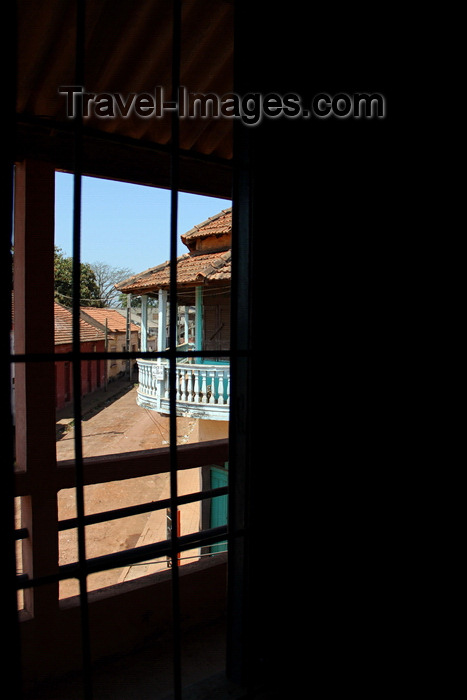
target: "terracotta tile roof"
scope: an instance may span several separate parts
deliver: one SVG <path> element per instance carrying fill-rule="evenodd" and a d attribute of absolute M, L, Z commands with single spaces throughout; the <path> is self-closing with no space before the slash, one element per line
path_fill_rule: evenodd
<path fill-rule="evenodd" d="M 193 285 L 222 280 L 231 280 L 231 251 L 222 251 L 214 253 L 198 254 L 194 255 L 186 254 L 177 259 L 177 281 L 179 285 Z M 170 263 L 168 261 L 156 267 L 134 276 L 120 283 L 116 288 L 125 293 L 145 293 L 163 288 L 168 288 L 170 284 Z"/>
<path fill-rule="evenodd" d="M 55 345 L 72 343 L 73 338 L 72 329 L 72 325 L 73 316 L 70 310 L 54 301 Z M 104 333 L 95 327 L 87 323 L 80 317 L 80 338 L 81 342 L 101 340 L 105 339 Z"/>
<path fill-rule="evenodd" d="M 232 208 L 228 208 L 209 218 L 202 223 L 193 227 L 192 229 L 181 236 L 181 240 L 185 245 L 189 245 L 190 240 L 197 238 L 202 238 L 215 235 L 231 234 L 232 230 Z"/>
<path fill-rule="evenodd" d="M 110 332 L 126 332 L 126 318 L 115 309 L 90 307 L 82 307 L 81 311 L 91 317 L 104 328 L 107 319 L 107 327 Z M 140 329 L 135 324 L 131 323 L 130 328 L 131 331 L 137 331 Z"/>
<path fill-rule="evenodd" d="M 207 250 L 188 253 L 177 258 L 177 285 L 192 286 L 214 282 L 228 283 L 231 277 L 231 251 L 225 249 L 217 251 Z M 143 294 L 169 288 L 170 282 L 170 261 L 165 262 L 131 277 L 114 286 L 124 293 Z M 232 221 L 232 210 L 229 208 L 210 218 L 181 236 L 181 240 L 187 245 L 194 238 L 220 236 L 231 233 Z"/>

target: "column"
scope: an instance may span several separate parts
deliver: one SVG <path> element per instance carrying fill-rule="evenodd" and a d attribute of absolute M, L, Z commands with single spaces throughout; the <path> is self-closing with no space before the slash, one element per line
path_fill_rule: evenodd
<path fill-rule="evenodd" d="M 167 290 L 160 289 L 158 296 L 158 327 L 157 350 L 160 352 L 166 350 L 166 335 L 167 313 Z M 157 374 L 157 397 L 156 408 L 160 409 L 161 398 L 165 397 L 165 370 L 159 365 L 162 365 L 162 359 L 158 358 L 157 363 L 158 367 L 156 368 Z"/>
<path fill-rule="evenodd" d="M 28 528 L 29 536 L 23 543 L 23 563 L 25 571 L 34 576 L 39 576 L 58 572 L 57 496 L 55 486 L 56 457 L 55 416 L 55 367 L 53 361 L 19 362 L 15 367 L 16 437 L 16 457 L 18 470 L 27 472 L 30 496 L 23 498 L 22 526 Z M 55 171 L 48 163 L 26 161 L 16 165 L 15 191 L 14 308 L 14 353 L 54 353 L 54 219 Z M 54 583 L 37 589 L 24 591 L 26 608 L 34 612 L 34 616 L 49 619 L 58 611 L 58 584 Z M 34 309 L 40 309 L 40 324 L 37 319 Z"/>
<path fill-rule="evenodd" d="M 189 340 L 189 308 L 186 304 L 185 306 L 184 313 L 184 331 L 185 343 L 188 344 Z"/>
<path fill-rule="evenodd" d="M 166 332 L 167 310 L 167 290 L 159 289 L 159 300 L 158 323 L 158 341 L 157 350 L 160 352 L 166 350 Z"/>
<path fill-rule="evenodd" d="M 197 286 L 195 289 L 195 350 L 203 350 L 203 290 L 201 286 Z M 203 358 L 198 358 L 198 362 L 203 362 Z"/>
<path fill-rule="evenodd" d="M 148 295 L 142 295 L 141 300 L 141 351 L 146 353 L 147 349 L 147 331 L 148 323 L 147 325 L 148 315 Z"/>
<path fill-rule="evenodd" d="M 127 303 L 126 326 L 126 350 L 131 352 L 131 294 L 127 294 Z M 133 360 L 129 359 L 128 362 L 128 374 L 131 382 L 132 376 L 132 368 Z"/>

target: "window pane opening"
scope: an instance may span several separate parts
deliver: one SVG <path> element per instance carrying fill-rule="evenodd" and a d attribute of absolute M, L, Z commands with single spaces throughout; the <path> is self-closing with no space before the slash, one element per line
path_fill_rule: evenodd
<path fill-rule="evenodd" d="M 82 469 L 81 458 L 110 457 L 170 446 L 170 436 L 174 434 L 177 447 L 227 439 L 230 407 L 229 357 L 230 353 L 230 284 L 215 282 L 189 292 L 182 284 L 171 307 L 170 293 L 166 293 L 165 345 L 159 344 L 161 296 L 155 294 L 144 303 L 152 310 L 152 327 L 146 319 L 143 328 L 141 295 L 130 294 L 119 306 L 99 307 L 102 296 L 88 296 L 93 285 L 80 292 L 80 335 L 78 352 L 73 341 L 73 285 L 68 295 L 65 288 L 68 249 L 58 249 L 59 238 L 55 230 L 54 311 L 49 303 L 49 328 L 40 336 L 48 341 L 46 348 L 37 343 L 35 349 L 39 357 L 37 377 L 47 365 L 47 419 L 56 418 L 55 450 L 58 473 L 51 453 L 47 460 L 50 470 L 48 488 L 53 501 L 62 466 L 72 471 L 76 457 L 78 471 Z M 219 512 L 218 504 L 226 502 L 223 494 L 215 498 L 195 498 L 181 504 L 174 513 L 167 507 L 153 512 L 84 525 L 87 559 L 130 551 L 136 548 L 167 541 L 175 534 L 182 539 L 192 536 L 195 546 L 183 544 L 176 560 L 181 567 L 225 551 L 225 532 L 206 541 L 196 535 L 227 525 L 215 513 Z M 76 490 L 63 488 L 58 492 L 59 530 L 57 539 L 52 508 L 44 530 L 53 537 L 53 543 L 43 575 L 61 578 L 54 565 L 67 566 L 78 562 L 78 531 L 75 527 L 62 529 L 59 522 L 76 516 Z M 101 571 L 87 575 L 85 590 L 91 592 L 171 568 L 174 560 L 167 554 L 120 566 L 105 565 Z M 109 496 L 108 483 L 84 487 L 85 517 L 117 508 L 130 507 Z M 179 499 L 214 488 L 211 477 L 205 482 L 202 466 L 182 470 L 177 477 Z M 166 409 L 171 406 L 170 386 L 157 385 L 159 378 L 155 366 L 161 348 L 166 351 L 164 370 L 170 370 L 170 363 L 175 363 L 176 416 Z M 104 325 L 83 307 L 82 303 L 97 303 L 91 308 L 117 311 L 123 319 L 124 337 L 109 338 L 111 328 L 107 316 Z M 180 216 L 180 231 L 195 229 L 198 224 L 217 216 L 221 206 L 231 205 L 212 198 L 201 198 L 209 209 L 202 213 L 197 207 L 188 225 Z M 148 359 L 153 363 L 150 367 L 151 387 L 157 386 L 165 405 L 147 406 L 140 390 L 144 379 L 144 362 Z M 79 580 L 71 577 L 58 581 L 59 599 L 71 598 L 81 592 Z M 141 501 L 171 498 L 168 482 L 163 495 L 156 495 L 155 483 L 148 483 Z M 110 366 L 118 368 L 127 385 L 115 392 L 109 377 Z M 221 247 L 222 268 L 214 266 L 215 274 L 228 276 L 229 256 L 224 242 Z M 107 416 L 111 407 L 121 409 L 120 418 L 110 417 L 104 430 L 93 422 L 93 418 Z M 89 507 L 91 490 L 99 486 L 107 490 L 96 509 Z M 82 260 L 86 261 L 86 206 L 83 202 Z M 27 357 L 20 362 L 19 379 L 36 362 Z M 20 540 L 18 546 L 19 573 L 28 573 L 23 566 L 24 541 Z M 24 607 L 25 598 L 35 594 L 35 585 L 18 594 L 19 606 Z M 158 516 L 160 535 L 151 534 L 148 522 Z M 75 367 L 79 367 L 81 397 L 76 396 Z M 175 336 L 170 338 L 171 312 L 177 315 Z M 137 436 L 131 425 L 130 412 L 139 413 L 134 422 L 140 429 Z M 77 449 L 76 432 L 82 442 L 82 453 Z M 72 181 L 72 175 L 56 173 L 56 183 L 62 175 Z M 147 346 L 155 326 L 154 346 Z M 30 390 L 36 377 L 28 375 Z M 154 357 L 148 357 L 148 351 L 154 350 Z M 55 205 L 60 195 L 56 192 Z"/>
<path fill-rule="evenodd" d="M 201 538 L 210 530 L 227 526 L 227 497 L 225 493 L 211 498 L 208 494 L 213 489 L 227 487 L 228 479 L 227 464 L 217 467 L 213 465 L 180 470 L 177 475 L 177 493 L 181 502 L 174 515 L 170 501 L 170 476 L 168 472 L 141 477 L 84 486 L 85 516 L 97 521 L 85 525 L 86 559 L 92 559 L 140 548 L 147 548 L 157 543 L 166 543 L 164 554 L 139 559 L 138 550 L 133 561 L 88 576 L 88 590 L 92 591 L 166 570 L 173 565 L 169 549 L 171 537 L 190 538 L 196 543 L 191 547 L 185 543 L 177 558 L 177 563 L 181 566 L 192 563 L 212 554 L 226 551 L 226 542 L 205 545 Z M 78 561 L 78 537 L 75 525 L 76 511 L 75 488 L 61 489 L 58 494 L 59 534 L 59 565 L 64 566 Z M 79 585 L 76 579 L 67 579 L 60 582 L 59 595 L 61 599 L 79 594 Z M 136 509 L 134 514 L 124 516 L 125 509 Z"/>

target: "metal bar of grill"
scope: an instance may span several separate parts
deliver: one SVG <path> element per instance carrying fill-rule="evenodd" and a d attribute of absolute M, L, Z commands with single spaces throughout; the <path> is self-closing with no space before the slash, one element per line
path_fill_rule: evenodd
<path fill-rule="evenodd" d="M 18 575 L 16 585 L 17 589 L 25 589 L 44 585 L 71 578 L 80 578 L 83 574 L 88 575 L 111 569 L 125 566 L 168 555 L 172 560 L 174 547 L 173 540 L 167 540 L 93 558 L 88 558 L 85 563 L 77 562 L 60 566 L 57 574 L 46 575 L 39 577 L 31 578 L 26 574 Z M 210 545 L 223 541 L 227 535 L 227 526 L 221 526 L 199 533 L 193 533 L 176 538 L 176 554 L 198 547 Z"/>
<path fill-rule="evenodd" d="M 84 517 L 84 524 L 87 526 L 131 516 L 163 510 L 172 505 L 172 499 L 168 498 L 153 502 L 127 507 L 90 515 Z M 177 506 L 196 502 L 205 499 L 228 495 L 228 487 L 221 487 L 216 489 L 179 496 L 176 501 Z M 78 518 L 69 518 L 58 523 L 58 530 L 61 531 L 77 527 L 78 522 Z M 27 529 L 25 534 L 21 536 L 27 537 Z"/>
<path fill-rule="evenodd" d="M 74 160 L 73 183 L 73 240 L 72 244 L 73 254 L 72 281 L 73 296 L 72 305 L 72 349 L 73 407 L 75 422 L 74 444 L 75 448 L 76 494 L 78 549 L 78 574 L 79 586 L 83 665 L 83 691 L 85 700 L 92 700 L 93 696 L 91 662 L 91 647 L 87 587 L 85 529 L 84 518 L 84 478 L 81 413 L 81 376 L 80 329 L 81 245 L 81 213 L 83 144 L 82 139 L 82 109 L 77 109 L 74 119 Z M 77 0 L 76 5 L 75 62 L 75 75 L 76 85 L 85 85 L 85 30 L 86 0 Z"/>
<path fill-rule="evenodd" d="M 171 499 L 164 499 L 158 501 L 131 506 L 95 514 L 84 516 L 84 525 L 87 526 L 105 522 L 166 509 L 171 506 Z M 221 496 L 228 495 L 229 491 L 227 486 L 177 497 L 177 505 L 184 505 L 202 500 Z M 78 518 L 71 518 L 58 522 L 58 532 L 78 527 Z M 27 528 L 17 528 L 14 533 L 15 540 L 27 539 L 29 536 L 29 532 Z"/>
<path fill-rule="evenodd" d="M 171 185 L 170 236 L 170 298 L 173 309 L 177 309 L 177 245 L 178 229 L 179 149 L 179 119 L 178 108 L 172 111 L 171 130 L 170 180 Z M 177 461 L 176 398 L 175 394 L 176 378 L 176 313 L 170 313 L 169 379 L 170 412 L 169 425 L 170 459 L 170 495 L 172 520 L 176 523 L 177 505 Z M 174 700 L 182 700 L 181 664 L 180 598 L 178 557 L 178 537 L 177 528 L 172 528 L 171 536 L 173 637 Z M 180 81 L 181 40 L 181 0 L 173 0 L 172 31 L 172 101 L 178 101 Z"/>
<path fill-rule="evenodd" d="M 209 359 L 214 357 L 212 351 L 182 351 L 176 351 L 167 350 L 163 351 L 136 351 L 104 352 L 99 351 L 93 352 L 88 352 L 84 351 L 80 353 L 81 360 L 103 360 L 153 359 L 162 358 L 169 359 L 175 356 L 175 358 L 186 358 L 201 357 Z M 61 353 L 31 353 L 25 354 L 19 353 L 11 356 L 11 361 L 19 363 L 28 362 L 49 362 L 53 361 L 60 362 L 72 361 L 75 357 L 73 352 L 65 352 Z M 215 350 L 215 357 L 222 357 L 229 358 L 231 355 L 230 351 Z M 245 352 L 239 351 L 238 356 L 246 356 Z"/>

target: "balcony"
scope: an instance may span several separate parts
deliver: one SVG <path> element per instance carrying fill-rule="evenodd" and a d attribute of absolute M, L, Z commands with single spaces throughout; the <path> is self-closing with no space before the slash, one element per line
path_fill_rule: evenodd
<path fill-rule="evenodd" d="M 230 395 L 230 365 L 226 363 L 218 363 L 202 364 L 180 361 L 176 366 L 176 415 L 182 417 L 189 417 L 212 420 L 229 421 Z M 137 392 L 137 402 L 140 406 L 166 414 L 170 414 L 169 381 L 169 366 L 167 360 L 154 360 L 138 359 L 139 384 Z"/>

